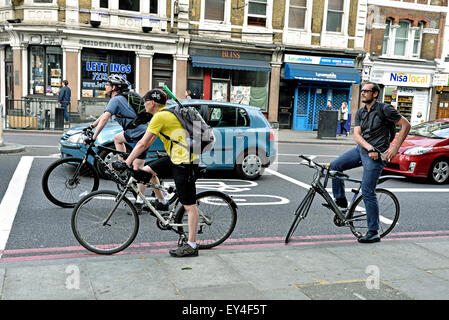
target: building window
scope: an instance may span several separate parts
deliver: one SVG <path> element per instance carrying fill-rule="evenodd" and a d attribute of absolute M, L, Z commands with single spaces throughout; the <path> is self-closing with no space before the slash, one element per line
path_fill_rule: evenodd
<path fill-rule="evenodd" d="M 108 2 L 110 1 L 106 0 L 100 0 L 100 8 L 109 8 L 109 4 Z"/>
<path fill-rule="evenodd" d="M 423 28 L 423 23 L 419 21 L 417 29 L 415 27 L 414 34 L 413 49 L 412 56 L 416 58 L 419 58 L 421 49 L 421 44 Z"/>
<path fill-rule="evenodd" d="M 130 52 L 86 49 L 82 51 L 81 58 L 81 94 L 82 98 L 106 98 L 104 87 L 108 76 L 112 74 L 117 74 L 122 76 L 130 82 L 132 87 L 134 88 L 135 78 L 134 80 L 135 54 Z"/>
<path fill-rule="evenodd" d="M 53 0 L 34 0 L 34 3 L 53 3 Z"/>
<path fill-rule="evenodd" d="M 259 26 L 266 27 L 267 13 L 267 0 L 248 0 L 248 11 L 247 24 L 250 26 Z"/>
<path fill-rule="evenodd" d="M 208 20 L 224 21 L 225 0 L 205 0 L 205 19 Z"/>
<path fill-rule="evenodd" d="M 119 10 L 135 11 L 139 12 L 140 10 L 140 0 L 119 0 Z"/>
<path fill-rule="evenodd" d="M 326 27 L 326 31 L 335 32 L 342 32 L 342 26 L 344 10 L 344 0 L 329 0 L 328 3 L 327 20 Z"/>
<path fill-rule="evenodd" d="M 418 23 L 418 27 L 412 27 L 412 22 L 405 20 L 400 20 L 398 25 L 393 25 L 391 20 L 387 18 L 383 41 L 382 54 L 388 56 L 419 58 L 421 49 L 423 26 L 422 22 Z"/>
<path fill-rule="evenodd" d="M 30 94 L 35 94 L 51 96 L 55 96 L 59 93 L 62 83 L 62 50 L 60 47 L 30 46 L 29 62 L 30 68 L 30 72 L 29 76 L 30 82 Z"/>
<path fill-rule="evenodd" d="M 300 29 L 304 29 L 305 27 L 305 20 L 307 5 L 307 0 L 290 0 L 289 15 L 289 28 Z"/>
<path fill-rule="evenodd" d="M 150 13 L 153 14 L 157 14 L 158 12 L 158 0 L 150 0 Z"/>
<path fill-rule="evenodd" d="M 383 55 L 387 54 L 388 50 L 388 46 L 390 39 L 391 18 L 386 20 L 386 25 L 383 40 L 382 53 Z"/>
<path fill-rule="evenodd" d="M 394 55 L 397 56 L 405 56 L 406 54 L 406 49 L 407 47 L 410 28 L 410 23 L 405 21 L 400 21 L 399 23 L 399 27 L 396 31 L 395 43 L 394 50 Z"/>

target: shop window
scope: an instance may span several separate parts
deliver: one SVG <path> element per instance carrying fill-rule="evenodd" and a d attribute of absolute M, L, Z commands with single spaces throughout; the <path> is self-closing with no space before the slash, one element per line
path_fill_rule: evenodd
<path fill-rule="evenodd" d="M 344 10 L 344 0 L 329 0 L 328 3 L 327 19 L 326 26 L 326 31 L 335 32 L 342 32 L 342 26 Z"/>
<path fill-rule="evenodd" d="M 305 27 L 305 21 L 307 6 L 307 0 L 290 0 L 289 15 L 289 28 L 300 29 L 304 29 Z"/>
<path fill-rule="evenodd" d="M 387 19 L 384 33 L 382 54 L 388 56 L 406 57 L 413 58 L 419 58 L 420 56 L 423 28 L 423 23 L 419 22 L 417 27 L 412 27 L 412 22 L 405 20 L 400 20 L 398 25 L 393 25 L 391 19 Z"/>
<path fill-rule="evenodd" d="M 30 68 L 29 78 L 30 82 L 30 94 L 34 94 L 50 96 L 57 96 L 62 85 L 62 50 L 60 47 L 30 46 L 29 62 Z"/>
<path fill-rule="evenodd" d="M 91 50 L 87 49 L 82 51 L 81 58 L 81 94 L 82 98 L 106 98 L 104 89 L 108 76 L 112 74 L 117 74 L 122 76 L 128 80 L 131 84 L 131 87 L 134 88 L 134 78 L 135 54 L 130 52 L 98 50 Z"/>
<path fill-rule="evenodd" d="M 119 10 L 135 11 L 139 12 L 140 10 L 140 0 L 119 0 Z"/>
<path fill-rule="evenodd" d="M 231 88 L 230 93 L 230 102 L 238 103 L 248 105 L 259 107 L 263 111 L 267 111 L 268 101 L 268 94 L 269 72 L 243 71 L 237 70 L 232 72 Z"/>
<path fill-rule="evenodd" d="M 204 18 L 207 20 L 225 21 L 224 20 L 225 0 L 205 0 L 205 9 Z"/>
<path fill-rule="evenodd" d="M 266 27 L 267 13 L 267 0 L 248 0 L 248 5 L 247 24 L 250 26 L 257 26 Z"/>
<path fill-rule="evenodd" d="M 109 8 L 109 0 L 100 0 L 100 8 Z"/>

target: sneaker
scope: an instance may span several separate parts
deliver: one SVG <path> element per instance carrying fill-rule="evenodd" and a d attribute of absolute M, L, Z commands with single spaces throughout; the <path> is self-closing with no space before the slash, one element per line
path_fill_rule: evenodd
<path fill-rule="evenodd" d="M 358 242 L 363 243 L 370 243 L 379 242 L 381 241 L 380 237 L 377 232 L 378 231 L 368 231 L 366 235 L 358 239 Z"/>
<path fill-rule="evenodd" d="M 163 211 L 167 211 L 169 210 L 169 206 L 168 203 L 163 204 L 163 203 L 156 199 L 157 200 L 150 200 L 151 205 L 152 205 L 155 209 Z M 149 212 L 149 207 L 148 210 Z"/>
<path fill-rule="evenodd" d="M 134 203 L 134 208 L 135 206 L 138 215 L 145 213 L 143 212 L 144 210 L 148 211 L 150 209 L 146 210 L 148 209 L 144 209 L 148 207 L 145 206 L 144 208 L 144 205 L 143 203 Z M 129 212 L 128 214 L 130 214 Z"/>
<path fill-rule="evenodd" d="M 199 247 L 198 243 L 195 249 L 190 246 L 189 244 L 185 243 L 175 249 L 169 251 L 170 255 L 174 257 L 191 257 L 198 256 L 198 247 Z"/>

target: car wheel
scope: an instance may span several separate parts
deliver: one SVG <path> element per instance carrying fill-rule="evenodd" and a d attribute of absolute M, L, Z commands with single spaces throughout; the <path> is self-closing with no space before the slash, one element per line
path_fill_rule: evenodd
<path fill-rule="evenodd" d="M 108 166 L 112 164 L 113 162 L 118 161 L 119 161 L 118 155 L 111 152 L 107 150 L 99 150 L 98 155 Z M 97 161 L 96 160 L 95 165 L 95 166 L 101 178 L 105 179 L 109 179 L 107 174 L 106 174 L 105 170 L 101 164 Z M 114 145 L 108 145 L 107 147 L 116 149 Z M 127 145 L 127 152 L 131 152 L 131 150 Z"/>
<path fill-rule="evenodd" d="M 442 159 L 437 159 L 432 165 L 429 173 L 429 177 L 432 181 L 433 182 L 437 184 L 442 184 L 447 182 L 449 177 L 449 159 L 440 158 Z"/>
<path fill-rule="evenodd" d="M 263 166 L 264 162 L 263 152 L 261 150 L 257 151 L 256 149 L 247 149 L 237 158 L 236 171 L 239 176 L 244 179 L 250 180 L 254 180 L 258 178 L 263 174 L 264 170 Z"/>

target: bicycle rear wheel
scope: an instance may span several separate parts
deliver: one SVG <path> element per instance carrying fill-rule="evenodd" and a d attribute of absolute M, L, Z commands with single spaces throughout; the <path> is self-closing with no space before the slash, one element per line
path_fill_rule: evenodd
<path fill-rule="evenodd" d="M 137 234 L 139 226 L 139 219 L 135 208 L 131 201 L 125 197 L 118 201 L 121 194 L 115 191 L 100 190 L 91 193 L 81 199 L 73 210 L 71 222 L 72 230 L 75 237 L 81 245 L 90 251 L 99 254 L 113 254 L 125 249 L 133 242 Z M 109 220 L 107 219 L 111 213 Z"/>
<path fill-rule="evenodd" d="M 197 234 L 197 241 L 200 249 L 208 249 L 216 246 L 224 242 L 231 234 L 235 227 L 237 219 L 237 214 L 236 205 L 230 197 L 220 192 L 214 191 L 206 191 L 197 194 L 196 203 L 199 214 L 199 222 Z M 187 224 L 188 220 L 188 216 L 183 206 L 177 211 L 175 218 L 175 223 L 184 224 L 184 226 L 177 227 L 179 232 L 185 232 L 188 236 L 188 229 Z"/>
<path fill-rule="evenodd" d="M 42 188 L 45 195 L 52 203 L 61 207 L 66 208 L 74 207 L 80 198 L 93 191 L 97 190 L 99 185 L 99 176 L 93 165 L 86 161 L 83 165 L 83 158 L 64 158 L 56 161 L 49 166 L 44 173 L 42 179 Z"/>
<path fill-rule="evenodd" d="M 312 203 L 315 195 L 315 191 L 313 189 L 309 189 L 308 193 L 306 195 L 296 210 L 295 215 L 295 217 L 285 239 L 285 243 L 287 244 L 301 221 L 306 217 Z"/>
<path fill-rule="evenodd" d="M 391 192 L 385 189 L 379 188 L 375 190 L 378 201 L 379 213 L 379 234 L 381 238 L 387 235 L 395 226 L 399 218 L 400 210 L 399 202 L 396 196 Z M 352 232 L 355 236 L 366 233 L 367 229 L 366 209 L 363 201 L 363 196 L 359 196 L 349 210 L 345 219 L 349 220 L 349 225 Z"/>

